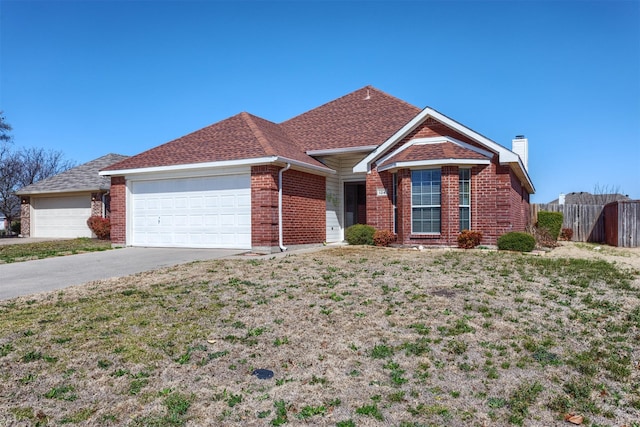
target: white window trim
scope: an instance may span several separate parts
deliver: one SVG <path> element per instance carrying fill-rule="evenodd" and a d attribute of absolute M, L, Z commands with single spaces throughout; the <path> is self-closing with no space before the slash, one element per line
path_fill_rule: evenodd
<path fill-rule="evenodd" d="M 414 206 L 413 201 L 413 175 L 412 173 L 411 190 L 411 235 L 428 236 L 440 236 L 442 233 L 442 173 L 441 168 L 427 168 L 419 170 L 440 170 L 440 205 L 420 205 Z M 431 208 L 438 207 L 440 210 L 440 231 L 436 232 L 415 232 L 413 228 L 413 213 L 414 207 L 419 208 Z"/>
<path fill-rule="evenodd" d="M 469 202 L 468 205 L 463 205 L 459 203 L 459 208 L 462 207 L 467 207 L 469 210 L 469 230 L 473 229 L 472 228 L 472 211 L 471 207 L 472 203 L 472 192 L 471 190 L 472 186 L 471 182 L 472 180 L 472 176 L 471 169 L 469 168 L 460 168 L 459 171 L 459 175 L 461 170 L 465 170 L 469 171 L 469 180 L 468 178 L 469 186 L 469 191 L 468 198 Z M 459 184 L 460 182 L 460 175 L 459 176 Z M 460 223 L 460 218 L 459 221 Z"/>

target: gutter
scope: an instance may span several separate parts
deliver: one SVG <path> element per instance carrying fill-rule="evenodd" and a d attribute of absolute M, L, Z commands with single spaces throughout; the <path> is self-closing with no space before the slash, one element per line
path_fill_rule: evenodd
<path fill-rule="evenodd" d="M 282 204 L 283 184 L 283 173 L 291 168 L 291 163 L 287 163 L 285 168 L 279 170 L 278 195 L 278 210 L 279 232 L 279 247 L 282 252 L 286 251 L 288 249 L 284 246 L 283 239 L 283 208 Z"/>

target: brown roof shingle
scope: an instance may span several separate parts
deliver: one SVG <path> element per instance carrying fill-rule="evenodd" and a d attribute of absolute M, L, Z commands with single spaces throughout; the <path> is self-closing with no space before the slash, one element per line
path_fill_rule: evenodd
<path fill-rule="evenodd" d="M 15 193 L 21 195 L 55 193 L 82 191 L 101 191 L 110 189 L 110 178 L 98 175 L 99 170 L 127 158 L 127 156 L 111 153 L 70 169 L 66 171 L 22 188 Z"/>
<path fill-rule="evenodd" d="M 288 120 L 281 124 L 288 134 L 292 136 L 306 151 L 365 146 L 376 146 L 381 144 L 420 112 L 420 109 L 370 86 L 366 86 L 342 97 Z"/>
<path fill-rule="evenodd" d="M 121 170 L 165 166 L 245 159 L 255 159 L 268 156 L 281 156 L 307 163 L 316 166 L 325 167 L 321 163 L 305 154 L 287 134 L 276 124 L 244 112 L 236 115 L 177 139 L 141 153 L 109 167 L 108 170 Z"/>
<path fill-rule="evenodd" d="M 475 151 L 450 142 L 443 142 L 441 143 L 419 144 L 415 144 L 407 148 L 395 155 L 385 160 L 380 166 L 388 165 L 400 162 L 423 161 L 435 160 L 452 159 L 460 160 L 465 159 L 486 160 L 489 158 Z"/>
<path fill-rule="evenodd" d="M 267 156 L 277 156 L 305 163 L 314 167 L 327 168 L 323 164 L 306 154 L 306 151 L 380 145 L 421 111 L 416 107 L 369 86 L 351 93 L 284 122 L 277 124 L 245 112 L 236 115 L 177 139 L 138 154 L 104 170 L 121 170 L 259 158 Z"/>

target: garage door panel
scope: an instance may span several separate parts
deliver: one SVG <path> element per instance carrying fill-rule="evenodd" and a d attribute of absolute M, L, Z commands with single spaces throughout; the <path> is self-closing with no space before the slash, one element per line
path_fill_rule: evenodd
<path fill-rule="evenodd" d="M 91 203 L 90 194 L 84 195 L 49 197 L 34 197 L 32 201 L 33 212 L 31 234 L 34 237 L 70 238 L 83 237 L 92 237 L 92 233 L 86 223 L 87 219 L 91 216 Z"/>
<path fill-rule="evenodd" d="M 250 175 L 239 175 L 141 182 L 133 182 L 132 187 L 132 203 L 133 217 L 132 244 L 140 246 L 201 247 L 251 248 L 251 224 Z"/>

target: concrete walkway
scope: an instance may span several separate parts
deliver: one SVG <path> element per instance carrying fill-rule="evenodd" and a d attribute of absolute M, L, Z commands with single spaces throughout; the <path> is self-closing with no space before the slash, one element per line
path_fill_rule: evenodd
<path fill-rule="evenodd" d="M 7 264 L 0 264 L 0 300 L 9 299 L 14 297 L 55 290 L 92 281 L 125 276 L 137 273 L 194 261 L 215 259 L 233 256 L 246 252 L 242 250 L 207 249 L 148 248 L 132 247 L 104 251 Z M 26 244 L 26 239 L 0 239 L 13 241 L 19 240 Z"/>

